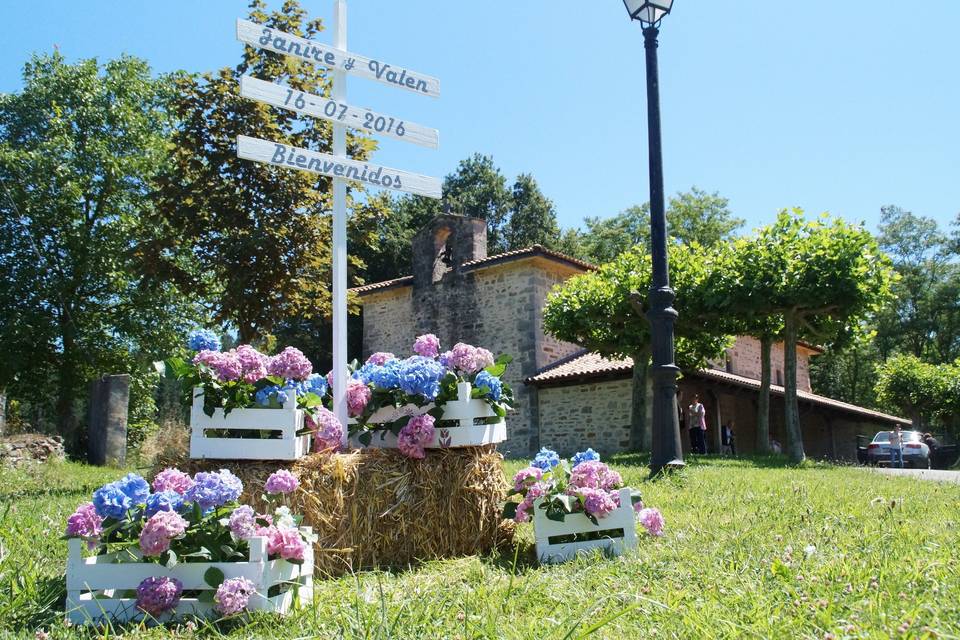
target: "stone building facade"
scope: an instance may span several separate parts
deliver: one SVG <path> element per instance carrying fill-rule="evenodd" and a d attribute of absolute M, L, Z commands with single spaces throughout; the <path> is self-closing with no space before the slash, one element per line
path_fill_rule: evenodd
<path fill-rule="evenodd" d="M 631 361 L 610 361 L 545 334 L 542 310 L 551 289 L 574 275 L 593 269 L 591 265 L 538 246 L 494 256 L 486 255 L 486 226 L 482 220 L 447 214 L 436 218 L 413 238 L 413 275 L 355 288 L 362 304 L 364 357 L 378 350 L 409 354 L 414 336 L 434 332 L 445 346 L 464 341 L 515 357 L 504 378 L 514 388 L 516 403 L 508 420 L 509 440 L 500 447 L 506 456 L 525 456 L 545 445 L 567 454 L 590 446 L 606 454 L 628 448 L 631 405 Z M 755 439 L 755 400 L 760 368 L 759 341 L 741 336 L 722 360 L 707 371 L 687 372 L 680 384 L 680 405 L 699 393 L 711 420 L 710 439 L 714 450 L 719 447 L 719 424 L 733 420 L 741 451 L 752 451 Z M 871 433 L 901 419 L 818 396 L 810 389 L 809 358 L 820 351 L 809 345 L 798 345 L 798 388 L 801 398 L 801 417 L 810 454 L 836 458 L 855 456 L 854 434 Z M 781 386 L 775 385 L 771 408 L 772 436 L 783 442 Z M 773 383 L 783 384 L 783 344 L 774 346 L 772 355 Z"/>

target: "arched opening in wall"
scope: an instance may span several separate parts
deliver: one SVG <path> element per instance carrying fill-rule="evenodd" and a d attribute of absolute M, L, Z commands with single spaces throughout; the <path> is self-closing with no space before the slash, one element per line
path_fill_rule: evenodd
<path fill-rule="evenodd" d="M 432 278 L 432 283 L 437 283 L 441 281 L 446 273 L 450 270 L 452 263 L 452 247 L 450 246 L 451 228 L 444 226 L 438 228 L 435 232 L 433 241 L 434 255 Z"/>
<path fill-rule="evenodd" d="M 722 422 L 720 398 L 712 389 L 708 389 L 705 395 L 708 402 L 706 419 L 707 423 L 708 431 L 707 439 L 708 443 L 708 453 L 719 453 L 721 450 L 721 426 Z"/>
<path fill-rule="evenodd" d="M 779 386 L 783 386 L 783 371 L 778 368 L 775 372 L 775 384 Z"/>

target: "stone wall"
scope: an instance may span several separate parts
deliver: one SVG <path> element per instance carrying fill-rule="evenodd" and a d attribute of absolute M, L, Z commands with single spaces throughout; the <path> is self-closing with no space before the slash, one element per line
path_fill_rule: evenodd
<path fill-rule="evenodd" d="M 747 336 L 739 336 L 731 348 L 727 350 L 730 366 L 727 371 L 733 374 L 759 380 L 761 375 L 760 340 Z M 799 390 L 811 391 L 811 386 L 809 372 L 809 364 L 810 350 L 798 344 L 797 351 L 797 386 Z M 771 354 L 771 382 L 782 386 L 784 378 L 784 347 L 782 342 L 772 345 Z M 724 370 L 724 366 L 714 363 L 713 368 Z"/>
<path fill-rule="evenodd" d="M 362 358 L 366 359 L 372 352 L 383 351 L 392 352 L 402 357 L 412 353 L 413 340 L 420 334 L 415 333 L 414 318 L 412 303 L 412 290 L 409 286 L 365 295 L 362 317 L 363 327 L 363 351 Z"/>
<path fill-rule="evenodd" d="M 546 333 L 544 326 L 543 311 L 547 297 L 554 287 L 563 283 L 578 272 L 547 260 L 541 260 L 536 263 L 541 268 L 534 279 L 535 291 L 535 331 L 538 341 L 538 345 L 536 357 L 539 370 L 565 357 L 582 350 L 578 345 L 558 340 Z"/>
<path fill-rule="evenodd" d="M 631 398 L 631 379 L 588 384 L 539 389 L 541 445 L 557 450 L 564 457 L 591 447 L 603 455 L 624 451 L 629 447 Z"/>

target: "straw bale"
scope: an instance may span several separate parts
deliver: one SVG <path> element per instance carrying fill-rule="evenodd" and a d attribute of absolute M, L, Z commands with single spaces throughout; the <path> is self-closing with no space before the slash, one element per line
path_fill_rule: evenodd
<path fill-rule="evenodd" d="M 313 527 L 319 538 L 315 548 L 318 573 L 334 575 L 378 567 L 404 567 L 420 561 L 486 553 L 511 541 L 512 528 L 502 526 L 501 507 L 507 487 L 503 476 L 502 457 L 493 446 L 429 450 L 424 460 L 412 460 L 391 449 L 357 451 L 340 454 L 314 454 L 293 462 L 190 460 L 165 459 L 158 462 L 158 470 L 171 465 L 191 473 L 228 468 L 245 483 L 244 503 L 262 508 L 263 483 L 273 470 L 288 468 L 301 480 L 295 498 L 296 510 L 304 514 L 304 523 Z"/>

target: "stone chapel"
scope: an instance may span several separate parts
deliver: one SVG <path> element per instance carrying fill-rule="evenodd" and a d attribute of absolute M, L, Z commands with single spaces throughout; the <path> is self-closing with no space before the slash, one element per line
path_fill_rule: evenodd
<path fill-rule="evenodd" d="M 507 457 L 526 457 L 544 445 L 567 455 L 590 446 L 605 455 L 624 450 L 630 445 L 632 363 L 629 359 L 613 361 L 552 337 L 544 331 L 542 312 L 550 290 L 570 277 L 596 268 L 592 265 L 538 245 L 488 257 L 486 221 L 446 213 L 433 219 L 412 241 L 413 274 L 352 289 L 362 304 L 364 358 L 375 351 L 410 354 L 414 337 L 426 333 L 436 333 L 445 349 L 462 341 L 515 357 L 504 378 L 515 390 L 515 406 L 507 420 L 509 439 L 499 447 Z M 698 393 L 707 411 L 709 451 L 719 452 L 720 424 L 733 425 L 738 453 L 755 450 L 756 397 L 760 384 L 760 348 L 757 339 L 740 336 L 721 361 L 704 370 L 684 371 L 678 387 L 680 407 Z M 814 394 L 810 384 L 809 359 L 821 353 L 815 346 L 798 343 L 798 391 L 805 446 L 808 456 L 835 459 L 856 459 L 856 435 L 868 435 L 910 421 Z M 771 439 L 786 442 L 783 420 L 783 344 L 773 346 L 770 419 Z M 685 448 L 690 448 L 686 430 L 682 429 Z"/>

